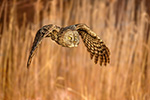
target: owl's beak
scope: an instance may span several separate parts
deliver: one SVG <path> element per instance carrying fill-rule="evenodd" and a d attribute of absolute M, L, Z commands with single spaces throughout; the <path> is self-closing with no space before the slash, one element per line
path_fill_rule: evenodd
<path fill-rule="evenodd" d="M 76 42 L 77 41 L 73 41 L 74 45 Z"/>
<path fill-rule="evenodd" d="M 74 45 L 74 47 L 77 47 L 78 45 L 77 46 L 76 41 L 73 41 Z"/>

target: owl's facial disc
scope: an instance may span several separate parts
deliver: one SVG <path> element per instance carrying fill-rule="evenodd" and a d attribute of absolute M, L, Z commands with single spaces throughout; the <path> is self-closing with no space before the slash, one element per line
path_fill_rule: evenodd
<path fill-rule="evenodd" d="M 64 42 L 67 48 L 68 47 L 77 47 L 79 43 L 79 35 L 77 31 L 68 31 L 65 35 Z"/>

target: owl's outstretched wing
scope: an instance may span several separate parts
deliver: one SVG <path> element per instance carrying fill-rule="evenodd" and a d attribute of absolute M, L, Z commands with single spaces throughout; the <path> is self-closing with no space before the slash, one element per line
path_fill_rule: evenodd
<path fill-rule="evenodd" d="M 96 65 L 99 59 L 99 64 L 102 65 L 102 64 L 107 65 L 108 62 L 109 64 L 110 60 L 110 52 L 108 48 L 100 38 L 86 25 L 84 24 L 76 24 L 75 27 L 76 25 L 76 30 L 78 31 L 81 36 L 82 39 L 84 43 L 87 48 L 88 52 L 90 52 L 90 54 L 92 60 L 95 55 L 95 57 L 94 61 Z"/>
<path fill-rule="evenodd" d="M 30 64 L 33 56 L 34 56 L 35 53 L 37 48 L 41 42 L 43 38 L 47 37 L 51 37 L 52 40 L 57 41 L 56 38 L 57 40 L 57 34 L 60 30 L 60 27 L 56 26 L 57 25 L 49 24 L 51 25 L 46 25 L 41 28 L 41 30 L 40 28 L 36 34 L 32 47 L 30 52 L 27 64 L 27 66 L 28 68 Z"/>

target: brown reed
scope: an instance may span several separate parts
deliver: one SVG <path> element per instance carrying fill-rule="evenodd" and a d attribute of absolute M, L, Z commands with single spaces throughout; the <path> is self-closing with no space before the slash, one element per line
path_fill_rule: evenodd
<path fill-rule="evenodd" d="M 134 0 L 130 0 L 126 3 L 124 2 L 118 5 L 117 0 L 49 0 L 43 0 L 21 1 L 13 0 L 13 3 L 7 0 L 3 0 L 0 7 L 0 79 L 0 100 L 150 100 L 150 50 L 149 17 L 145 9 L 144 1 L 140 2 L 138 9 L 135 9 L 135 4 Z M 110 49 L 111 53 L 111 63 L 105 67 L 103 66 L 95 65 L 90 59 L 89 54 L 81 41 L 77 48 L 65 48 L 58 45 L 48 38 L 43 41 L 34 57 L 29 70 L 26 66 L 27 60 L 35 34 L 40 27 L 47 24 L 55 24 L 61 26 L 72 25 L 70 24 L 84 23 L 91 27 L 94 32 L 95 32 L 103 39 Z"/>

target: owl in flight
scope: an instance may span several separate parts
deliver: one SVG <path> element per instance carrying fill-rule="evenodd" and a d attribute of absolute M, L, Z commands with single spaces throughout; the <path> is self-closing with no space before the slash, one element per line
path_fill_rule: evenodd
<path fill-rule="evenodd" d="M 62 27 L 62 28 L 58 26 L 51 24 L 50 25 L 46 25 L 42 27 L 42 28 L 37 31 L 32 47 L 30 53 L 27 64 L 28 69 L 31 62 L 32 58 L 34 55 L 36 50 L 41 42 L 44 38 L 49 37 L 53 40 L 58 44 L 64 47 L 69 47 L 69 48 L 73 47 L 77 47 L 79 43 L 79 35 L 80 35 L 83 41 L 85 46 L 86 46 L 87 50 L 90 54 L 91 59 L 93 59 L 94 56 L 94 61 L 96 65 L 99 60 L 99 64 L 102 65 L 102 64 L 105 65 L 110 62 L 110 52 L 108 48 L 100 38 L 86 25 L 84 24 L 79 24 L 71 25 L 66 27 Z"/>

